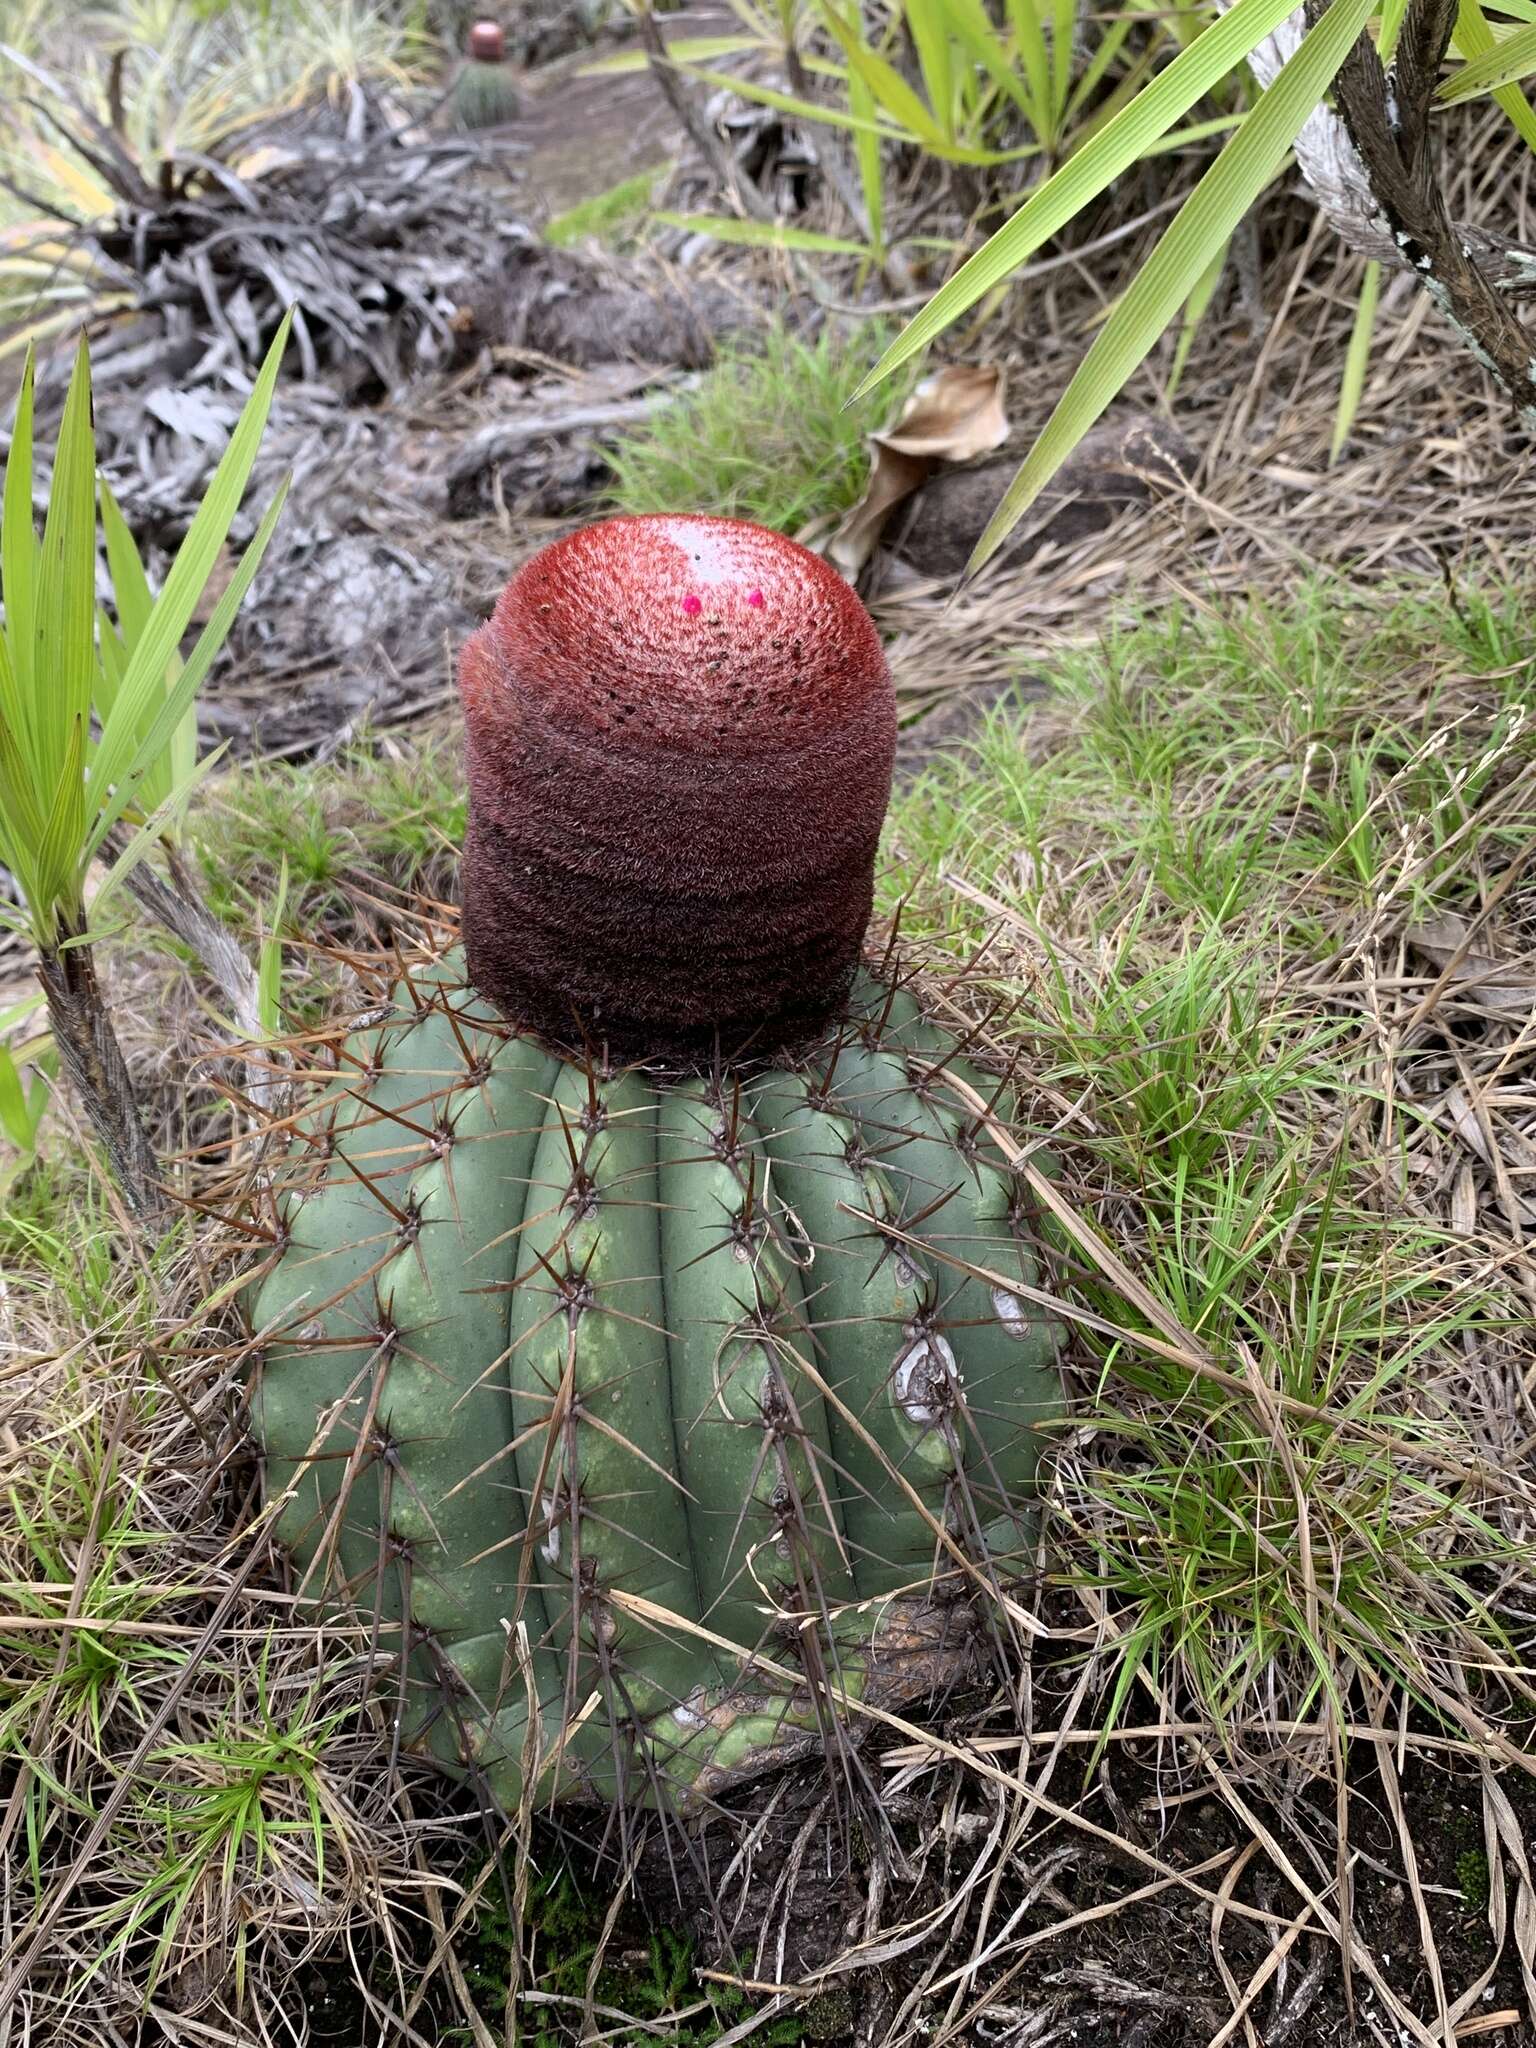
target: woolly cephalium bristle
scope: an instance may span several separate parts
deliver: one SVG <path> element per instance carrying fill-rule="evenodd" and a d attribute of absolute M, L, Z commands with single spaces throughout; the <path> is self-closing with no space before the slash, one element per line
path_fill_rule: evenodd
<path fill-rule="evenodd" d="M 843 578 L 804 548 L 744 521 L 653 517 L 609 520 L 545 548 L 509 583 L 490 622 L 467 644 L 461 670 L 471 802 L 461 886 L 471 980 L 513 1019 L 564 1044 L 605 1043 L 621 1058 L 773 1051 L 819 1030 L 848 989 L 870 912 L 875 854 L 889 790 L 895 738 L 895 703 L 880 643 L 868 616 Z"/>

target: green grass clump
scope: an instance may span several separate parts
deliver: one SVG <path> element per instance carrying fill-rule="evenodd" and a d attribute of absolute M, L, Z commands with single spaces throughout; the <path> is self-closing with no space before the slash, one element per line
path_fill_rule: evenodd
<path fill-rule="evenodd" d="M 1054 663 L 1043 704 L 1001 706 L 965 752 L 933 769 L 896 804 L 886 889 L 919 953 L 958 960 L 984 946 L 983 990 L 1009 1011 L 997 1033 L 1055 1113 L 1075 1201 L 1143 1282 L 1138 1295 L 1076 1244 L 1065 1283 L 1094 1320 L 1081 1331 L 1081 1417 L 1093 1434 L 1063 1456 L 1052 1514 L 1060 1575 L 1106 1623 L 1104 1728 L 1140 1697 L 1201 1710 L 1223 1732 L 1339 1704 L 1362 1673 L 1454 1720 L 1461 1658 L 1482 1669 L 1521 1662 L 1485 1593 L 1515 1556 L 1492 1499 L 1467 1477 L 1484 1457 L 1459 1392 L 1467 1359 L 1517 1325 L 1521 1310 L 1479 1247 L 1408 1193 L 1432 1103 L 1458 1073 L 1438 1041 L 1384 1058 L 1372 967 L 1419 918 L 1475 911 L 1536 827 L 1532 604 L 1517 593 L 1469 597 L 1454 611 L 1439 590 L 1369 604 L 1321 583 L 1284 605 L 1172 611 Z"/>
<path fill-rule="evenodd" d="M 863 438 L 887 419 L 902 395 L 887 388 L 853 404 L 854 393 L 879 351 L 879 336 L 866 327 L 850 337 L 826 327 L 813 343 L 774 325 L 750 347 L 732 343 L 695 387 L 660 407 L 644 425 L 619 438 L 608 451 L 614 475 L 607 495 L 611 510 L 630 513 L 687 512 L 746 518 L 792 535 L 812 524 L 837 518 L 857 501 L 869 468 Z"/>
<path fill-rule="evenodd" d="M 156 1567 L 168 1555 L 168 1538 L 147 1525 L 139 1490 L 100 1416 L 87 1415 L 57 1443 L 50 1444 L 10 1496 L 14 1545 L 31 1569 L 8 1589 L 13 1609 L 0 1624 L 0 1756 L 19 1757 L 26 1750 L 28 1733 L 49 1698 L 58 1726 L 100 1745 L 109 1715 L 138 1706 L 145 1672 L 161 1669 L 174 1654 L 147 1624 L 161 1616 L 176 1596 Z M 77 1608 L 83 1627 L 65 1639 L 64 1655 L 42 1624 L 58 1618 L 58 1587 L 76 1582 L 76 1560 L 88 1544 L 89 1569 L 79 1588 Z M 39 1804 L 33 1826 L 43 1826 L 52 1787 L 41 1776 L 33 1782 Z"/>
<path fill-rule="evenodd" d="M 15 1299 L 31 1301 L 64 1328 L 87 1333 L 102 1352 L 116 1345 L 126 1348 L 147 1335 L 153 1320 L 152 1292 L 144 1266 L 123 1257 L 116 1214 L 85 1156 L 55 1126 L 44 1149 L 7 1184 L 0 1208 L 0 1270 Z"/>
<path fill-rule="evenodd" d="M 294 931 L 352 930 L 363 898 L 387 891 L 447 894 L 464 834 L 467 804 L 456 736 L 441 728 L 419 734 L 409 754 L 390 741 L 361 740 L 317 768 L 305 763 L 255 762 L 220 780 L 188 827 L 201 886 L 210 907 L 243 933 L 252 930 L 276 898 L 286 863 L 285 923 Z"/>
<path fill-rule="evenodd" d="M 551 218 L 542 231 L 544 242 L 565 249 L 589 240 L 611 245 L 624 242 L 645 218 L 658 184 L 671 167 L 665 164 L 638 172 Z"/>
<path fill-rule="evenodd" d="M 259 1652 L 250 1702 L 229 1710 L 221 1724 L 196 1740 L 166 1741 L 150 1753 L 144 1791 L 132 1801 L 123 1833 L 138 1830 L 145 1844 L 141 1880 L 133 1892 L 96 1916 L 96 1927 L 105 1938 L 98 1967 L 110 1967 L 141 1951 L 138 1967 L 152 1988 L 187 1937 L 209 1894 L 228 1890 L 237 1871 L 240 1891 L 248 1897 L 281 1885 L 294 1860 L 307 1852 L 319 1879 L 315 1897 L 323 1901 L 328 1834 L 336 1819 L 327 1802 L 326 1750 L 347 1716 L 341 1710 L 322 1711 L 320 1683 L 311 1684 L 294 1703 L 280 1697 L 269 1676 L 269 1648 Z M 233 1963 L 237 1978 L 244 1975 L 244 1930 L 233 1935 Z"/>
<path fill-rule="evenodd" d="M 0 1963 L 0 1977 L 15 1963 L 38 1916 L 59 1905 L 81 1873 L 80 1845 L 92 1823 L 110 1817 L 73 1904 L 70 1958 L 42 1989 L 29 1977 L 20 1995 L 49 2009 L 38 2034 L 70 2031 L 53 2004 L 78 2015 L 81 2038 L 98 2038 L 95 2010 L 129 1983 L 147 2003 L 167 1981 L 224 2011 L 260 2004 L 275 1931 L 310 1913 L 331 1917 L 357 1907 L 353 1832 L 363 1833 L 348 1776 L 348 1733 L 358 1720 L 347 1638 L 318 1656 L 254 1575 L 252 1596 L 208 1643 L 199 1639 L 222 1593 L 253 1575 L 227 1492 L 229 1366 L 239 1352 L 203 1238 L 195 1261 L 176 1231 L 157 1243 L 121 1227 L 122 1213 L 56 1123 L 41 1157 L 12 1183 L 0 1216 L 0 1331 L 9 1364 L 0 1438 L 0 1610 L 0 1776 L 6 1781 L 10 1837 L 0 1883 L 17 1938 Z"/>

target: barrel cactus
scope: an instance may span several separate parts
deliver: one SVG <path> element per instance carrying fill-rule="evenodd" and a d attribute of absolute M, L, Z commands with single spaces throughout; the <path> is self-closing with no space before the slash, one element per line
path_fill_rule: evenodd
<path fill-rule="evenodd" d="M 649 517 L 607 521 L 547 547 L 515 576 L 461 661 L 471 804 L 462 874 L 463 948 L 403 974 L 391 1006 L 355 1027 L 297 1127 L 279 1195 L 279 1246 L 253 1291 L 261 1366 L 252 1403 L 279 1528 L 314 1591 L 354 1602 L 399 1706 L 401 1737 L 510 1806 L 525 1794 L 697 1807 L 769 1763 L 833 1738 L 870 1706 L 889 1708 L 955 1682 L 977 1637 L 978 1586 L 1003 1590 L 1026 1556 L 1042 1425 L 1056 1410 L 1055 1330 L 1043 1314 L 1027 1207 L 998 1135 L 999 1082 L 969 1066 L 896 980 L 859 964 L 895 744 L 894 696 L 873 624 L 842 580 L 805 549 L 740 521 Z"/>
<path fill-rule="evenodd" d="M 460 129 L 475 130 L 495 127 L 515 118 L 520 110 L 520 97 L 508 66 L 504 31 L 498 22 L 488 19 L 474 22 L 469 31 L 465 60 L 454 83 L 452 101 L 454 118 Z"/>

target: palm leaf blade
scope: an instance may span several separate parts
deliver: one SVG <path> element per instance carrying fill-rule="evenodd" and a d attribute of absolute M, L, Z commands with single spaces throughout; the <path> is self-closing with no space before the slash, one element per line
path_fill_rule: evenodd
<path fill-rule="evenodd" d="M 1202 178 L 1103 327 L 978 542 L 966 572 L 971 575 L 988 560 L 1147 355 L 1160 334 L 1195 289 L 1219 249 L 1281 167 L 1305 121 L 1318 104 L 1374 10 L 1374 0 L 1334 0 L 1245 118 L 1232 141 Z"/>
<path fill-rule="evenodd" d="M 1136 99 L 1126 106 L 1029 198 L 1023 207 L 949 279 L 892 343 L 854 396 L 859 397 L 922 349 L 1031 256 L 1156 142 L 1294 10 L 1283 0 L 1237 0 L 1234 6 L 1205 29 Z"/>

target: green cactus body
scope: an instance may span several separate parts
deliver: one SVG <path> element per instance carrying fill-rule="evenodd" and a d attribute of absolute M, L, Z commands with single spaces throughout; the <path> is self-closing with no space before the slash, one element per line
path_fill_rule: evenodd
<path fill-rule="evenodd" d="M 520 94 L 504 61 L 482 61 L 472 58 L 463 65 L 454 84 L 452 99 L 453 113 L 457 126 L 464 130 L 481 130 L 499 126 L 515 118 L 520 111 Z"/>
<path fill-rule="evenodd" d="M 969 1572 L 1005 1578 L 1023 1563 L 1043 1423 L 1058 1411 L 1054 1328 L 1017 1293 L 1039 1283 L 1011 1173 L 951 1084 L 958 1077 L 987 1099 L 996 1084 L 951 1060 L 909 999 L 863 980 L 838 1027 L 788 1064 L 686 1077 L 565 1060 L 509 1028 L 466 984 L 455 954 L 403 987 L 391 1016 L 354 1032 L 290 1159 L 282 1254 L 257 1289 L 252 1314 L 264 1348 L 255 1408 L 283 1536 L 317 1592 L 342 1588 L 372 1625 L 372 1653 L 401 1688 L 403 1737 L 513 1803 L 536 1753 L 540 1794 L 622 1797 L 683 1808 L 817 1739 L 829 1700 L 915 1698 L 962 1664 Z"/>

